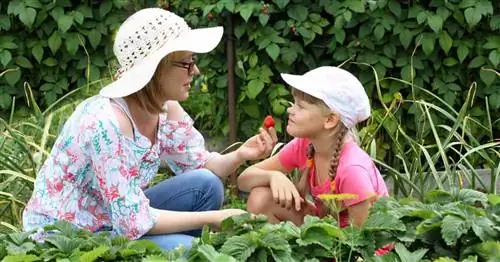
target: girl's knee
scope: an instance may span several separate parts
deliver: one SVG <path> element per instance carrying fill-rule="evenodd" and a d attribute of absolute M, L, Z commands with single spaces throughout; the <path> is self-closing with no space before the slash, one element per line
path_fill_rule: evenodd
<path fill-rule="evenodd" d="M 273 201 L 272 193 L 269 187 L 257 187 L 253 189 L 252 189 L 249 195 L 247 202 L 247 210 L 252 213 L 260 214 L 263 213 L 267 213 L 268 210 L 270 206 L 270 204 L 274 203 Z"/>

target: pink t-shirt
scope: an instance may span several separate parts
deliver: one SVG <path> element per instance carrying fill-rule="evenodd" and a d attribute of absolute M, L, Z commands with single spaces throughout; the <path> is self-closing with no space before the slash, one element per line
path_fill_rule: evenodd
<path fill-rule="evenodd" d="M 354 142 L 348 142 L 343 145 L 340 154 L 339 162 L 336 175 L 334 179 L 335 185 L 335 194 L 353 194 L 359 196 L 355 199 L 343 200 L 344 205 L 348 207 L 354 205 L 371 198 L 375 200 L 379 197 L 384 196 L 388 196 L 388 191 L 385 183 L 383 179 L 370 156 Z M 295 138 L 283 147 L 279 153 L 279 159 L 282 166 L 286 169 L 290 171 L 295 168 L 302 170 L 306 168 L 307 152 L 309 140 L 304 138 Z M 318 216 L 322 202 L 316 197 L 321 194 L 332 193 L 330 186 L 331 182 L 329 179 L 322 184 L 316 185 L 316 173 L 314 165 L 310 170 L 308 180 L 311 193 L 315 201 Z M 347 210 L 340 212 L 340 219 L 339 223 L 342 228 L 349 224 Z"/>

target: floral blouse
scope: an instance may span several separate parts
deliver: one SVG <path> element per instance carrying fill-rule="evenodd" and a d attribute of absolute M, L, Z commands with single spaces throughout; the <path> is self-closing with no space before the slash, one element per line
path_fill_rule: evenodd
<path fill-rule="evenodd" d="M 110 99 L 95 95 L 81 103 L 67 121 L 57 139 L 48 158 L 37 175 L 32 196 L 23 213 L 23 224 L 26 231 L 37 229 L 61 219 L 66 220 L 77 226 L 91 231 L 108 230 L 112 229 L 112 233 L 125 235 L 130 239 L 137 239 L 149 231 L 158 219 L 159 211 L 150 207 L 143 190 L 157 173 L 161 160 L 165 161 L 173 172 L 177 174 L 204 166 L 212 154 L 205 149 L 203 136 L 193 127 L 193 121 L 186 113 L 182 121 L 167 120 L 167 113 L 160 114 L 156 143 L 152 146 L 149 139 L 141 135 L 134 126 L 134 138 L 126 136 L 122 133 L 112 109 Z M 123 100 L 117 100 L 125 112 L 129 113 Z"/>

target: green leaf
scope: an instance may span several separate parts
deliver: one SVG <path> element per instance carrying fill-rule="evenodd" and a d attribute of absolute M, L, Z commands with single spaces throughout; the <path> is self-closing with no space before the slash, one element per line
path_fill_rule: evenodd
<path fill-rule="evenodd" d="M 284 9 L 286 6 L 290 1 L 288 0 L 273 0 L 274 4 L 275 2 L 276 4 L 280 9 Z"/>
<path fill-rule="evenodd" d="M 443 62 L 444 65 L 449 67 L 454 66 L 459 62 L 454 58 L 452 57 L 448 57 L 444 59 Z"/>
<path fill-rule="evenodd" d="M 22 56 L 18 56 L 16 59 L 16 64 L 24 68 L 33 68 L 33 66 L 32 64 L 26 57 Z"/>
<path fill-rule="evenodd" d="M 471 8 L 467 8 L 464 13 L 465 17 L 467 22 L 470 27 L 473 27 L 478 24 L 481 19 L 481 14 L 476 8 L 472 7 Z"/>
<path fill-rule="evenodd" d="M 51 67 L 56 66 L 57 64 L 57 60 L 52 57 L 48 57 L 50 58 L 46 58 L 43 62 L 43 64 L 48 66 Z"/>
<path fill-rule="evenodd" d="M 71 33 L 66 36 L 65 43 L 66 48 L 71 55 L 75 55 L 79 47 L 80 43 L 80 41 L 77 33 Z"/>
<path fill-rule="evenodd" d="M 430 55 L 434 51 L 435 39 L 435 35 L 431 33 L 425 33 L 422 35 L 422 39 L 421 41 L 423 50 L 426 55 Z"/>
<path fill-rule="evenodd" d="M 486 63 L 486 58 L 482 56 L 477 56 L 469 63 L 468 68 L 477 68 L 481 66 Z"/>
<path fill-rule="evenodd" d="M 358 13 L 363 13 L 365 12 L 365 8 L 364 1 L 354 0 L 349 0 L 351 1 L 347 1 L 346 6 L 351 10 Z"/>
<path fill-rule="evenodd" d="M 305 21 L 307 19 L 308 11 L 306 7 L 301 5 L 294 5 L 288 9 L 287 12 L 288 16 L 293 19 L 298 21 L 301 22 Z"/>
<path fill-rule="evenodd" d="M 433 31 L 437 33 L 438 33 L 442 30 L 443 22 L 443 18 L 438 15 L 430 15 L 427 20 L 428 24 Z"/>
<path fill-rule="evenodd" d="M 489 203 L 493 206 L 500 204 L 500 195 L 490 194 L 487 195 L 487 196 Z"/>
<path fill-rule="evenodd" d="M 480 70 L 480 79 L 488 86 L 489 86 L 496 80 L 497 76 L 494 72 L 489 71 L 485 70 Z"/>
<path fill-rule="evenodd" d="M 19 17 L 22 23 L 26 25 L 27 27 L 31 28 L 35 20 L 36 16 L 37 13 L 35 9 L 31 8 L 24 8 L 26 9 L 22 9 L 21 14 L 20 12 Z"/>
<path fill-rule="evenodd" d="M 477 4 L 477 0 L 462 0 L 459 5 L 459 8 L 462 9 L 470 7 L 472 7 Z"/>
<path fill-rule="evenodd" d="M 467 56 L 469 52 L 469 51 L 468 47 L 464 44 L 460 44 L 457 50 L 457 55 L 459 59 L 460 62 L 462 63 Z"/>
<path fill-rule="evenodd" d="M 242 107 L 243 111 L 248 115 L 253 118 L 257 119 L 260 118 L 260 114 L 259 111 L 260 111 L 259 107 L 260 106 L 255 103 L 250 103 L 252 104 L 243 104 Z"/>
<path fill-rule="evenodd" d="M 477 12 L 478 12 L 482 15 L 486 16 L 488 15 L 492 15 L 494 10 L 493 9 L 492 1 L 488 0 L 480 0 L 476 7 Z"/>
<path fill-rule="evenodd" d="M 383 25 L 380 24 L 376 26 L 373 33 L 375 37 L 376 40 L 381 40 L 383 37 L 385 33 L 385 29 L 384 29 Z"/>
<path fill-rule="evenodd" d="M 101 40 L 101 33 L 95 29 L 93 29 L 89 31 L 88 36 L 87 34 L 90 43 L 95 50 L 98 46 Z"/>
<path fill-rule="evenodd" d="M 491 51 L 488 57 L 491 62 L 495 68 L 496 67 L 500 64 L 500 51 L 498 50 L 495 50 Z"/>
<path fill-rule="evenodd" d="M 259 93 L 263 90 L 264 86 L 264 82 L 259 79 L 253 79 L 248 83 L 247 90 L 247 96 L 252 99 L 255 99 Z"/>
<path fill-rule="evenodd" d="M 63 33 L 65 32 L 72 26 L 73 22 L 73 17 L 68 15 L 63 15 L 58 18 L 57 23 L 59 28 Z"/>
<path fill-rule="evenodd" d="M 18 68 L 15 69 L 7 72 L 5 72 L 4 77 L 6 81 L 10 86 L 14 86 L 20 79 L 21 75 L 21 70 Z"/>
<path fill-rule="evenodd" d="M 57 51 L 60 47 L 62 42 L 62 40 L 60 36 L 59 32 L 55 31 L 49 38 L 48 41 L 48 45 L 54 55 Z"/>
<path fill-rule="evenodd" d="M 9 17 L 6 15 L 0 15 L 0 30 L 3 30 L 8 31 L 10 29 L 11 25 Z"/>
<path fill-rule="evenodd" d="M 281 49 L 281 60 L 287 65 L 292 65 L 295 61 L 297 59 L 298 55 L 295 49 L 287 47 L 285 47 Z"/>
<path fill-rule="evenodd" d="M 351 12 L 347 10 L 343 13 L 343 16 L 346 22 L 350 22 L 352 18 L 352 12 Z"/>
<path fill-rule="evenodd" d="M 272 43 L 266 47 L 266 51 L 268 54 L 272 59 L 274 62 L 278 58 L 280 51 L 280 49 L 278 45 L 274 43 Z"/>
<path fill-rule="evenodd" d="M 43 7 L 43 6 L 40 2 L 39 0 L 24 0 L 25 5 L 31 7 L 39 9 Z"/>
<path fill-rule="evenodd" d="M 422 24 L 423 23 L 426 21 L 427 21 L 427 12 L 423 11 L 421 12 L 417 15 L 417 20 L 418 24 Z"/>
<path fill-rule="evenodd" d="M 50 14 L 54 19 L 56 21 L 58 20 L 60 16 L 64 15 L 64 9 L 60 6 L 58 6 L 54 8 L 50 13 Z"/>
<path fill-rule="evenodd" d="M 110 1 L 103 1 L 99 8 L 99 12 L 100 18 L 104 18 L 109 12 L 112 8 L 112 2 Z"/>
<path fill-rule="evenodd" d="M 256 250 L 257 246 L 255 244 L 251 239 L 249 234 L 238 236 L 234 236 L 227 239 L 220 249 L 221 253 L 229 255 L 233 257 L 238 261 L 246 261 L 252 254 Z"/>
<path fill-rule="evenodd" d="M 338 43 L 343 44 L 345 40 L 346 36 L 346 35 L 345 31 L 341 29 L 341 30 L 336 31 L 335 35 L 335 39 L 336 39 Z"/>
<path fill-rule="evenodd" d="M 37 60 L 38 63 L 42 63 L 41 62 L 43 58 L 44 51 L 42 46 L 39 43 L 32 48 L 32 53 L 33 57 Z"/>
<path fill-rule="evenodd" d="M 406 29 L 405 29 L 399 34 L 399 38 L 401 43 L 404 47 L 406 49 L 408 48 L 412 40 L 413 36 L 413 35 L 410 30 Z"/>
<path fill-rule="evenodd" d="M 411 82 L 412 80 L 412 78 L 414 78 L 416 74 L 415 69 L 410 66 L 411 65 L 405 65 L 401 70 L 401 76 L 403 79 L 404 80 Z"/>
<path fill-rule="evenodd" d="M 447 215 L 443 219 L 441 227 L 441 234 L 447 245 L 454 246 L 459 238 L 469 230 L 471 226 L 466 221 L 459 217 L 454 215 Z"/>
<path fill-rule="evenodd" d="M 382 214 L 376 213 L 378 214 L 372 214 L 367 220 L 363 226 L 364 229 L 368 231 L 404 231 L 407 229 L 406 228 L 403 222 L 402 222 L 396 217 L 392 215 L 386 214 Z"/>
<path fill-rule="evenodd" d="M 216 251 L 213 246 L 205 244 L 203 245 L 202 245 L 197 248 L 197 252 L 204 260 L 202 258 L 202 261 L 211 261 L 216 262 L 214 261 L 221 262 L 235 262 L 239 261 L 232 257 L 225 254 L 222 254 Z"/>
<path fill-rule="evenodd" d="M 110 247 L 104 245 L 100 245 L 92 250 L 84 253 L 80 256 L 80 261 L 97 261 L 99 257 L 100 257 L 106 253 L 110 248 Z"/>
<path fill-rule="evenodd" d="M 472 228 L 477 237 L 483 241 L 483 242 L 491 240 L 498 239 L 498 232 L 494 229 L 495 225 L 495 223 L 486 217 L 476 217 L 470 221 L 472 221 Z"/>
<path fill-rule="evenodd" d="M 445 54 L 448 54 L 451 47 L 452 47 L 453 41 L 447 31 L 443 31 L 439 36 L 439 43 Z"/>
<path fill-rule="evenodd" d="M 408 262 L 419 262 L 424 256 L 427 253 L 428 249 L 420 249 L 413 252 L 408 251 L 404 245 L 398 242 L 395 246 L 395 250 L 401 260 L 401 261 Z"/>
<path fill-rule="evenodd" d="M 6 67 L 12 59 L 12 57 L 11 53 L 7 50 L 1 50 L 0 53 L 0 61 L 4 67 Z"/>
<path fill-rule="evenodd" d="M 24 2 L 21 0 L 13 0 L 15 1 L 10 1 L 7 9 L 7 13 L 8 15 L 15 14 L 13 15 L 18 15 L 26 8 Z"/>
<path fill-rule="evenodd" d="M 255 6 L 251 3 L 246 3 L 248 4 L 243 4 L 240 9 L 240 14 L 245 21 L 246 22 L 248 22 L 248 20 L 252 14 L 255 8 Z"/>
<path fill-rule="evenodd" d="M 267 23 L 269 19 L 269 14 L 266 14 L 263 13 L 259 14 L 259 21 L 261 24 L 261 25 L 265 26 Z"/>
<path fill-rule="evenodd" d="M 496 31 L 500 30 L 500 15 L 497 15 L 493 16 L 490 20 L 490 26 L 492 30 Z"/>
<path fill-rule="evenodd" d="M 257 65 L 258 61 L 258 57 L 254 52 L 249 58 L 249 63 L 250 67 L 255 67 Z"/>
<path fill-rule="evenodd" d="M 389 9 L 395 16 L 399 18 L 401 15 L 401 7 L 398 1 L 391 0 L 390 2 L 389 0 Z"/>
<path fill-rule="evenodd" d="M 20 262 L 18 261 L 29 262 L 38 261 L 41 259 L 35 255 L 29 254 L 18 254 L 16 255 L 10 255 L 3 258 L 2 262 Z"/>

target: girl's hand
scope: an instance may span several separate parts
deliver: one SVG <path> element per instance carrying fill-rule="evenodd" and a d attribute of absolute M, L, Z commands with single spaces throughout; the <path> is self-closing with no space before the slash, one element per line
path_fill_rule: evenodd
<path fill-rule="evenodd" d="M 297 189 L 291 180 L 287 176 L 280 172 L 276 172 L 271 175 L 270 180 L 270 187 L 275 202 L 283 207 L 289 209 L 295 206 L 296 211 L 300 211 L 302 204 L 304 200 L 300 195 Z"/>
<path fill-rule="evenodd" d="M 238 150 L 238 156 L 243 160 L 256 160 L 264 158 L 269 156 L 277 142 L 277 137 L 275 129 L 271 127 L 267 129 L 263 128 L 259 128 L 259 134 L 255 135 L 247 140 Z"/>

